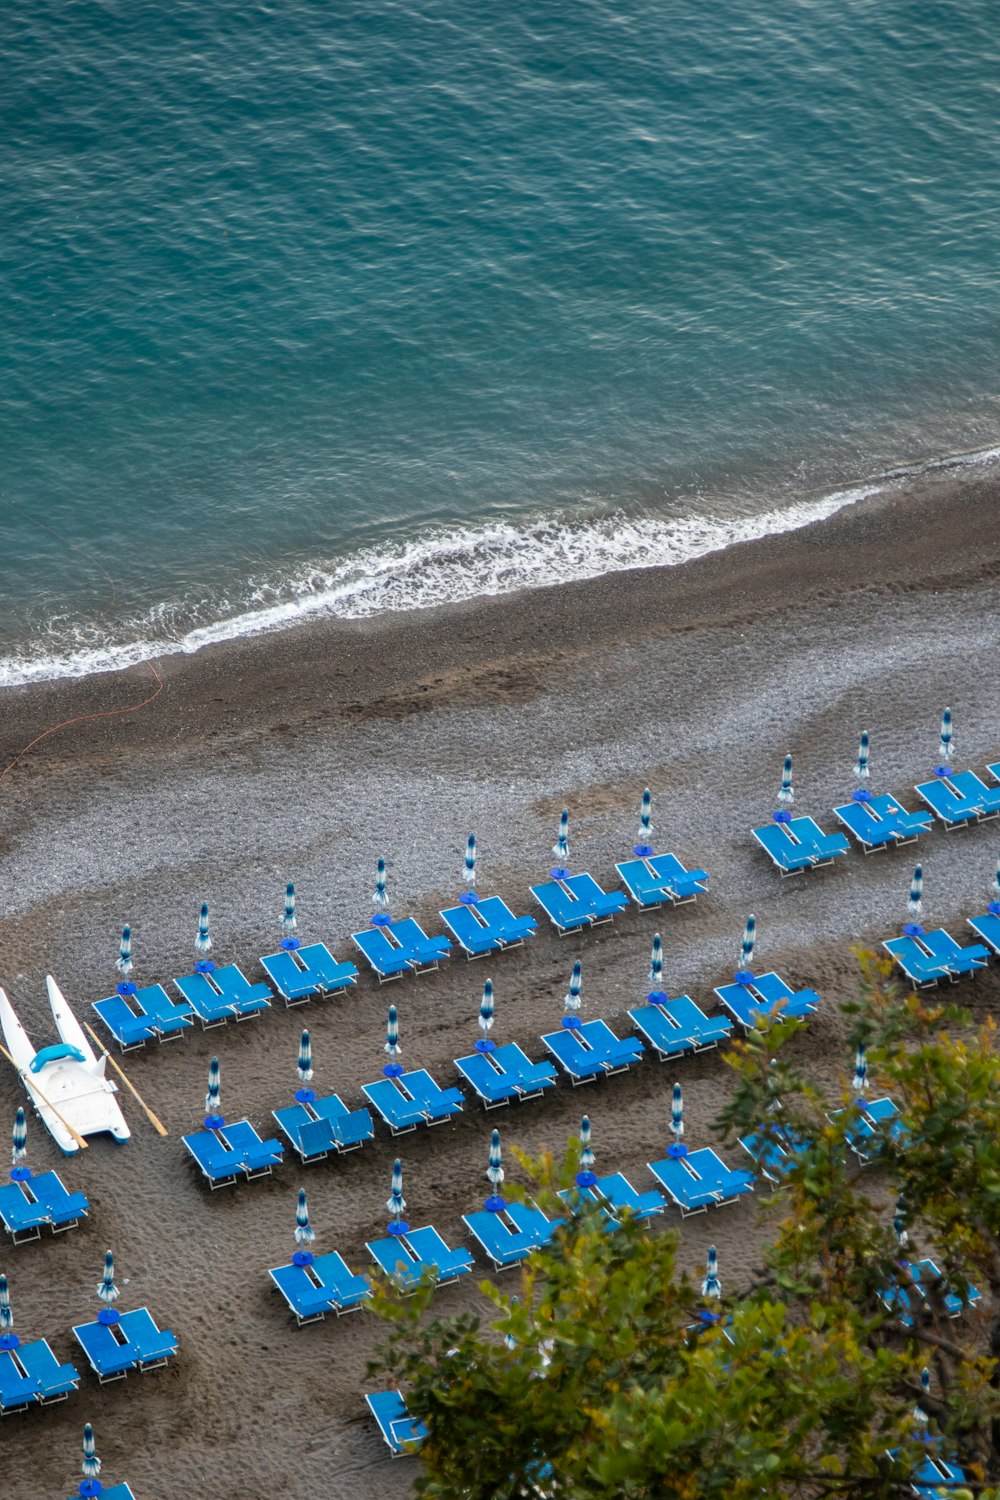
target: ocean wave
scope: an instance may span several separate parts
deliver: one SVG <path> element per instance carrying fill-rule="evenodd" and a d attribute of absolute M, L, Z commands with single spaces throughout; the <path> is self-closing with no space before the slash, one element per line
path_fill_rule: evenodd
<path fill-rule="evenodd" d="M 440 528 L 410 542 L 361 551 L 340 561 L 310 566 L 291 577 L 275 576 L 248 580 L 237 599 L 195 599 L 157 606 L 101 639 L 92 628 L 59 626 L 20 653 L 0 660 L 0 687 L 114 671 L 166 654 L 191 653 L 227 640 L 281 630 L 320 616 L 359 620 L 388 612 L 416 610 L 596 577 L 602 574 L 654 566 L 675 566 L 741 542 L 805 527 L 878 492 L 883 485 L 874 482 L 742 517 L 694 516 L 670 519 L 614 513 L 589 522 L 551 515 L 521 525 L 500 521 L 475 528 Z"/>

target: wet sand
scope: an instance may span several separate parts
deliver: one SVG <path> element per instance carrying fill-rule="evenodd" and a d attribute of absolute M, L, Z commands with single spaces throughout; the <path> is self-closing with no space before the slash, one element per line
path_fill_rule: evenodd
<path fill-rule="evenodd" d="M 100 1389 L 90 1373 L 64 1406 L 11 1417 L 0 1426 L 0 1462 L 10 1500 L 48 1500 L 76 1489 L 83 1421 L 94 1422 L 106 1482 L 128 1479 L 139 1500 L 185 1491 L 234 1497 L 377 1496 L 405 1491 L 413 1462 L 390 1463 L 361 1398 L 379 1326 L 366 1313 L 297 1330 L 265 1272 L 291 1258 L 296 1189 L 307 1186 L 318 1250 L 339 1250 L 355 1271 L 367 1268 L 365 1242 L 384 1231 L 392 1157 L 402 1155 L 410 1223 L 434 1222 L 451 1243 L 467 1243 L 460 1215 L 482 1204 L 489 1130 L 497 1124 L 507 1146 L 560 1149 L 589 1111 L 599 1172 L 622 1170 L 647 1187 L 646 1162 L 664 1154 L 672 1081 L 682 1080 L 689 1143 L 704 1144 L 728 1074 L 718 1053 L 663 1066 L 648 1058 L 629 1074 L 485 1115 L 471 1097 L 456 1121 L 393 1142 L 382 1125 L 364 1150 L 304 1169 L 288 1158 L 275 1178 L 210 1195 L 187 1162 L 179 1137 L 200 1124 L 209 1057 L 221 1056 L 224 1112 L 271 1134 L 270 1111 L 292 1099 L 298 1031 L 311 1028 L 317 1088 L 361 1105 L 360 1086 L 380 1075 L 387 1004 L 398 1004 L 404 1062 L 455 1084 L 452 1058 L 471 1049 L 483 979 L 496 984 L 496 1035 L 541 1058 L 540 1034 L 557 1026 L 572 960 L 583 959 L 585 1017 L 603 1015 L 626 1030 L 625 1011 L 646 994 L 650 937 L 663 932 L 666 984 L 715 1009 L 712 987 L 732 977 L 745 915 L 757 914 L 760 965 L 821 990 L 827 1004 L 798 1045 L 834 1092 L 851 1065 L 834 1002 L 852 992 L 851 943 L 875 942 L 899 928 L 915 856 L 924 861 L 926 919 L 954 927 L 985 906 L 1000 844 L 995 822 L 866 860 L 854 849 L 836 868 L 781 882 L 748 833 L 771 813 L 785 751 L 795 756 L 796 807 L 832 828 L 831 807 L 848 796 L 859 729 L 872 732 L 872 786 L 917 804 L 910 788 L 935 765 L 941 708 L 955 711 L 957 764 L 999 760 L 1000 483 L 992 472 L 933 475 L 802 531 L 743 545 L 677 569 L 648 570 L 431 612 L 355 623 L 325 622 L 158 662 L 166 687 L 141 713 L 76 723 L 47 738 L 0 782 L 0 847 L 4 856 L 0 980 L 40 1045 L 48 1028 L 43 976 L 54 972 L 80 1016 L 113 988 L 119 928 L 130 921 L 140 984 L 191 972 L 199 902 L 210 901 L 215 957 L 260 978 L 255 957 L 276 946 L 285 880 L 297 882 L 301 936 L 354 958 L 348 934 L 367 925 L 376 856 L 388 857 L 391 904 L 440 931 L 436 912 L 459 894 L 467 832 L 478 834 L 480 891 L 533 911 L 528 886 L 548 871 L 560 807 L 571 808 L 571 864 L 608 884 L 636 838 L 641 787 L 653 788 L 655 845 L 711 872 L 710 896 L 663 915 L 631 911 L 610 927 L 560 940 L 544 927 L 525 949 L 381 988 L 364 973 L 350 994 L 130 1055 L 123 1065 L 171 1133 L 161 1141 L 126 1097 L 134 1139 L 121 1149 L 103 1139 L 69 1161 L 31 1120 L 28 1158 L 37 1171 L 54 1165 L 93 1205 L 82 1230 L 4 1252 L 19 1335 L 42 1336 L 83 1371 L 71 1324 L 93 1319 L 103 1251 L 114 1248 L 126 1307 L 145 1304 L 181 1337 L 181 1353 L 167 1370 Z M 0 766 L 52 723 L 141 701 L 153 679 L 142 669 L 4 693 Z M 714 1240 L 724 1283 L 735 1287 L 756 1265 L 766 1231 L 748 1202 L 683 1223 L 681 1262 L 697 1275 Z M 1000 986 L 991 972 L 960 992 L 979 1010 L 996 1007 Z M 11 1069 L 0 1073 L 0 1121 L 11 1120 L 22 1093 Z M 484 1300 L 473 1285 L 442 1290 L 441 1311 Z"/>

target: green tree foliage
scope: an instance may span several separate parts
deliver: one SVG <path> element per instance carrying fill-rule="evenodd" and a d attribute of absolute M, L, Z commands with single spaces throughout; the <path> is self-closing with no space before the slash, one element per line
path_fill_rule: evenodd
<path fill-rule="evenodd" d="M 565 1221 L 550 1250 L 529 1257 L 515 1293 L 482 1283 L 494 1311 L 488 1319 L 435 1317 L 430 1284 L 408 1299 L 384 1286 L 373 1308 L 390 1326 L 375 1369 L 403 1384 L 410 1409 L 428 1428 L 417 1489 L 441 1500 L 496 1500 L 523 1495 L 741 1500 L 911 1495 L 910 1475 L 928 1452 L 958 1457 L 969 1478 L 968 1494 L 1000 1496 L 1000 1069 L 992 1023 L 975 1029 L 964 1013 L 899 991 L 878 959 L 864 955 L 860 999 L 848 1009 L 855 1041 L 864 1041 L 877 1087 L 901 1107 L 900 1121 L 868 1142 L 868 1166 L 847 1145 L 859 1118 L 847 1078 L 840 1099 L 826 1097 L 795 1063 L 797 1021 L 762 1025 L 727 1054 L 734 1084 L 717 1126 L 724 1139 L 753 1132 L 795 1146 L 773 1192 L 756 1194 L 762 1212 L 773 1221 L 773 1240 L 751 1284 L 709 1304 L 678 1267 L 679 1235 L 629 1222 L 610 1234 L 599 1212 L 571 1195 L 576 1154 L 527 1162 L 536 1202 Z M 912 1264 L 931 1254 L 942 1275 L 913 1281 Z M 932 1370 L 930 1393 L 921 1392 L 920 1371 Z M 975 1307 L 967 1306 L 973 1285 L 984 1294 Z M 572 1210 L 556 1195 L 570 1186 Z"/>

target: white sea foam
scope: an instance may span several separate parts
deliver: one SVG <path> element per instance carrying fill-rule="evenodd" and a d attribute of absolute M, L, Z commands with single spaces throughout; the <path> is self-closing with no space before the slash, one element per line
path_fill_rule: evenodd
<path fill-rule="evenodd" d="M 476 528 L 441 528 L 405 544 L 365 550 L 329 565 L 314 565 L 294 577 L 248 580 L 240 600 L 187 600 L 173 606 L 161 606 L 121 626 L 116 639 L 99 639 L 82 628 L 58 625 L 30 651 L 0 661 L 0 687 L 117 670 L 166 653 L 193 653 L 212 643 L 279 630 L 321 615 L 353 620 L 392 611 L 420 609 L 528 588 L 540 588 L 628 569 L 679 564 L 747 540 L 805 527 L 879 491 L 880 485 L 870 483 L 744 517 L 692 516 L 671 520 L 615 514 L 584 522 L 550 515 L 521 525 L 500 521 Z"/>

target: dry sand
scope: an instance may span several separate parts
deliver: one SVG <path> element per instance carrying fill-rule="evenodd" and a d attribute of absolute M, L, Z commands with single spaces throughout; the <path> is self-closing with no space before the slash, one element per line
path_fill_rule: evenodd
<path fill-rule="evenodd" d="M 81 1425 L 94 1422 L 108 1481 L 128 1478 L 139 1500 L 188 1492 L 245 1500 L 402 1494 L 415 1468 L 410 1459 L 393 1467 L 362 1403 L 365 1370 L 380 1329 L 367 1313 L 297 1330 L 265 1273 L 290 1258 L 296 1189 L 306 1185 L 319 1244 L 365 1269 L 365 1241 L 383 1231 L 392 1157 L 402 1154 L 410 1222 L 434 1222 L 451 1243 L 464 1242 L 460 1215 L 482 1203 L 489 1129 L 499 1124 L 506 1145 L 561 1149 L 588 1110 L 600 1172 L 624 1170 L 648 1187 L 644 1163 L 664 1153 L 672 1081 L 683 1081 L 689 1142 L 704 1142 L 728 1075 L 719 1053 L 664 1066 L 648 1059 L 632 1073 L 485 1116 L 472 1099 L 455 1122 L 393 1142 L 383 1127 L 363 1151 L 302 1170 L 290 1159 L 271 1180 L 209 1195 L 187 1161 L 179 1137 L 200 1122 L 209 1056 L 222 1058 L 224 1111 L 270 1132 L 270 1110 L 291 1100 L 299 1029 L 312 1029 L 317 1086 L 360 1105 L 360 1085 L 379 1075 L 387 1003 L 399 1005 L 403 1060 L 454 1084 L 452 1058 L 471 1048 L 483 978 L 496 983 L 496 1034 L 541 1057 L 540 1034 L 557 1025 L 573 958 L 584 960 L 584 1014 L 618 1019 L 645 994 L 651 933 L 663 931 L 667 983 L 714 1009 L 712 986 L 732 976 L 745 915 L 757 913 L 760 963 L 820 989 L 828 1003 L 799 1045 L 834 1090 L 850 1064 L 834 1002 L 852 991 L 851 943 L 888 936 L 903 920 L 914 851 L 844 859 L 837 868 L 783 883 L 754 847 L 748 829 L 770 815 L 785 750 L 795 755 L 797 807 L 833 827 L 829 809 L 849 793 L 858 730 L 872 731 L 873 787 L 903 795 L 933 767 L 941 708 L 955 710 L 959 764 L 999 759 L 1000 486 L 990 473 L 940 474 L 800 532 L 736 548 L 680 569 L 643 571 L 431 613 L 356 624 L 328 623 L 159 662 L 167 687 L 141 714 L 79 723 L 48 738 L 0 783 L 4 873 L 0 979 L 40 1044 L 47 1029 L 43 975 L 53 971 L 80 1013 L 112 988 L 119 927 L 130 921 L 141 983 L 190 972 L 199 901 L 211 902 L 214 955 L 258 977 L 255 956 L 275 947 L 285 880 L 296 880 L 302 934 L 350 957 L 349 933 L 367 924 L 376 855 L 387 855 L 394 911 L 411 910 L 437 931 L 436 911 L 459 893 L 466 833 L 479 836 L 481 890 L 530 911 L 529 884 L 548 870 L 560 807 L 571 807 L 571 863 L 608 883 L 635 840 L 641 787 L 653 788 L 656 845 L 712 872 L 709 897 L 661 916 L 631 911 L 612 927 L 561 940 L 545 929 L 525 950 L 380 989 L 365 975 L 349 995 L 131 1055 L 124 1066 L 171 1132 L 161 1141 L 126 1098 L 134 1139 L 121 1149 L 104 1139 L 68 1162 L 32 1121 L 29 1160 L 88 1193 L 93 1208 L 82 1230 L 5 1252 L 18 1330 L 84 1367 L 69 1327 L 94 1316 L 103 1251 L 114 1247 L 126 1306 L 146 1304 L 181 1336 L 181 1354 L 168 1370 L 101 1389 L 89 1372 L 64 1406 L 11 1417 L 0 1428 L 4 1500 L 50 1500 L 76 1489 Z M 991 825 L 921 841 L 928 918 L 956 929 L 987 901 L 1000 830 Z M 140 670 L 4 694 L 0 765 L 51 723 L 140 701 L 150 677 Z M 698 1275 L 710 1240 L 718 1244 L 723 1280 L 733 1287 L 757 1264 L 764 1235 L 755 1202 L 684 1222 L 681 1261 Z M 11 1120 L 22 1093 L 11 1070 L 0 1073 L 0 1122 Z M 961 992 L 979 1009 L 993 1007 L 1000 989 L 990 974 Z M 443 1290 L 440 1311 L 484 1300 L 473 1286 Z"/>

